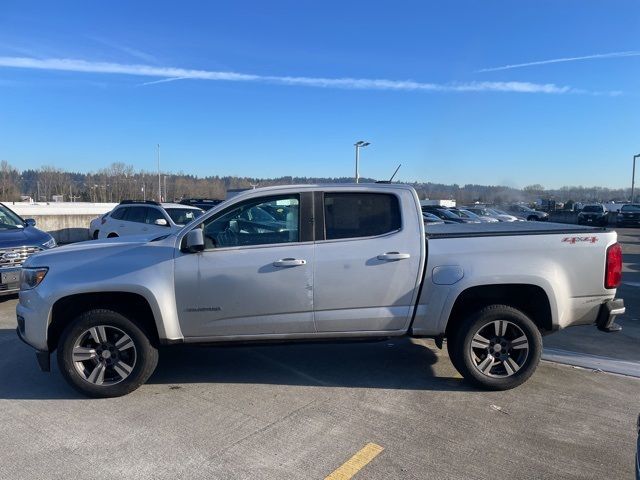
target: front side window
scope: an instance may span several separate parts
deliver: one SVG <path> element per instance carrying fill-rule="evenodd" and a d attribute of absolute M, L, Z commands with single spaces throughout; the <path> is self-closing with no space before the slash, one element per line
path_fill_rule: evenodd
<path fill-rule="evenodd" d="M 245 202 L 205 221 L 203 225 L 206 249 L 215 248 L 299 242 L 299 195 L 287 195 L 283 196 L 256 199 Z M 287 211 L 285 216 L 273 216 L 270 211 Z"/>
<path fill-rule="evenodd" d="M 327 193 L 324 196 L 325 234 L 326 240 L 376 236 L 401 229 L 401 217 L 398 199 L 395 195 L 376 193 Z"/>
<path fill-rule="evenodd" d="M 155 224 L 156 219 L 157 220 L 162 219 L 166 220 L 166 219 L 160 210 L 155 208 L 151 208 L 147 207 L 146 223 L 149 224 Z"/>

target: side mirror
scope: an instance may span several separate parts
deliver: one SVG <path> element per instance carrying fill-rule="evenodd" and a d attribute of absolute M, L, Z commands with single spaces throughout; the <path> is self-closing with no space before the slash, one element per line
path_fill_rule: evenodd
<path fill-rule="evenodd" d="M 204 241 L 203 230 L 200 228 L 195 228 L 187 233 L 185 240 L 185 246 L 184 251 L 191 253 L 195 253 L 203 251 L 205 247 Z"/>
<path fill-rule="evenodd" d="M 29 227 L 34 227 L 36 224 L 36 220 L 32 218 L 27 218 L 29 219 L 25 219 L 25 224 Z"/>
<path fill-rule="evenodd" d="M 156 219 L 154 222 L 155 225 L 162 226 L 168 226 L 168 223 L 166 219 L 160 218 L 162 219 Z"/>

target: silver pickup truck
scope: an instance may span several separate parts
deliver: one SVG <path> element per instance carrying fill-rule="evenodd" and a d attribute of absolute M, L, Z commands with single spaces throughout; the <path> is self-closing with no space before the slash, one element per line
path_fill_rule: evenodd
<path fill-rule="evenodd" d="M 119 396 L 133 391 L 148 379 L 156 367 L 159 346 L 179 343 L 202 344 L 340 339 L 376 339 L 400 336 L 432 337 L 441 349 L 445 338 L 448 352 L 455 368 L 472 383 L 490 389 L 511 389 L 530 377 L 539 363 L 543 335 L 572 325 L 595 324 L 602 330 L 616 330 L 615 316 L 624 312 L 624 302 L 614 297 L 621 278 L 622 254 L 614 230 L 532 222 L 465 225 L 434 225 L 425 233 L 418 196 L 410 186 L 385 184 L 272 186 L 243 193 L 213 208 L 178 232 L 150 239 L 133 237 L 85 242 L 35 254 L 24 265 L 17 315 L 19 337 L 35 348 L 41 369 L 49 371 L 51 351 L 57 350 L 58 365 L 66 380 L 84 394 L 96 397 Z"/>

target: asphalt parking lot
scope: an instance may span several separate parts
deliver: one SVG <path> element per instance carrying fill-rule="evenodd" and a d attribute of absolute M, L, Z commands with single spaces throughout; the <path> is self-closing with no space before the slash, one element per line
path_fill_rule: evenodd
<path fill-rule="evenodd" d="M 306 479 L 325 478 L 371 442 L 378 446 L 355 478 L 379 479 L 394 478 L 632 478 L 635 447 L 635 420 L 640 408 L 640 379 L 544 361 L 529 382 L 509 392 L 482 392 L 467 386 L 451 365 L 446 354 L 429 341 L 394 340 L 376 343 L 258 346 L 230 348 L 174 348 L 162 350 L 160 363 L 149 383 L 127 397 L 94 401 L 79 396 L 64 383 L 54 363 L 52 374 L 40 373 L 32 350 L 15 337 L 14 298 L 0 299 L 0 479 L 29 478 L 279 478 Z M 625 257 L 625 272 L 620 294 L 628 304 L 621 334 L 601 334 L 591 327 L 578 327 L 544 339 L 546 348 L 604 357 L 640 365 L 640 289 L 640 229 L 620 231 Z"/>

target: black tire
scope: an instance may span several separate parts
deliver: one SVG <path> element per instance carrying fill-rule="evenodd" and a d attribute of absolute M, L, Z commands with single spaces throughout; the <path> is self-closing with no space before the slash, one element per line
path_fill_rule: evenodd
<path fill-rule="evenodd" d="M 107 238 L 117 238 L 118 236 L 119 235 L 115 233 L 111 233 L 109 234 L 108 234 Z"/>
<path fill-rule="evenodd" d="M 131 320 L 117 312 L 104 309 L 96 309 L 82 313 L 67 326 L 62 333 L 58 342 L 57 355 L 59 368 L 66 381 L 79 392 L 87 396 L 97 398 L 115 397 L 125 395 L 133 391 L 146 382 L 156 368 L 158 357 L 158 351 L 151 343 L 148 336 Z M 133 355 L 135 355 L 131 371 L 125 378 L 113 384 L 98 384 L 90 382 L 78 369 L 86 364 L 75 362 L 73 356 L 74 345 L 93 327 L 103 326 L 116 332 L 123 332 L 130 337 L 133 344 Z M 99 363 L 108 361 L 100 355 L 95 355 L 95 359 L 85 361 Z M 105 372 L 111 371 L 117 380 L 116 372 L 113 367 Z M 115 363 L 119 363 L 115 352 L 112 359 Z"/>
<path fill-rule="evenodd" d="M 535 371 L 539 363 L 542 351 L 542 337 L 538 328 L 530 318 L 521 311 L 507 305 L 490 305 L 463 320 L 457 328 L 453 336 L 447 341 L 452 343 L 454 347 L 450 351 L 453 355 L 452 362 L 454 366 L 465 379 L 475 385 L 488 390 L 506 390 L 514 388 L 526 381 Z M 489 374 L 483 373 L 480 369 L 481 365 L 476 365 L 477 360 L 471 357 L 478 351 L 472 351 L 472 341 L 475 335 L 487 328 L 494 322 L 506 321 L 512 331 L 525 336 L 528 349 L 522 360 L 522 364 L 511 375 L 505 367 L 503 374 L 507 376 L 493 376 L 498 374 L 492 374 L 493 367 L 489 367 Z M 512 351 L 509 343 L 509 350 L 502 353 L 511 352 L 515 355 L 524 355 L 521 350 L 515 351 L 515 346 Z M 506 362 L 495 363 L 495 368 L 499 370 L 501 366 L 505 366 Z"/>
<path fill-rule="evenodd" d="M 532 215 L 527 218 L 528 221 L 537 221 L 539 217 Z"/>
<path fill-rule="evenodd" d="M 94 231 L 92 238 L 95 240 L 99 239 L 98 238 L 99 232 L 97 229 L 96 231 Z"/>

